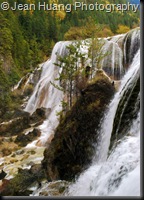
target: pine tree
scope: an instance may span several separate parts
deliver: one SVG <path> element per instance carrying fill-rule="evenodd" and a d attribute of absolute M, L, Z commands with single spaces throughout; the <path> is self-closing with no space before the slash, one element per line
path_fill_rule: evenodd
<path fill-rule="evenodd" d="M 89 16 L 88 23 L 86 24 L 87 34 L 88 34 L 90 38 L 88 53 L 88 57 L 90 58 L 91 62 L 91 78 L 93 78 L 93 75 L 96 70 L 96 69 L 100 69 L 101 67 L 101 62 L 104 58 L 110 54 L 110 52 L 103 53 L 103 49 L 105 42 L 103 39 L 98 38 L 98 34 L 101 30 L 101 26 L 95 25 L 95 24 L 94 20 L 90 17 Z"/>
<path fill-rule="evenodd" d="M 67 95 L 68 105 L 68 109 L 70 109 L 72 107 L 74 98 L 72 97 L 78 97 L 77 88 L 76 88 L 79 75 L 81 73 L 79 69 L 80 63 L 82 62 L 82 58 L 84 58 L 85 54 L 80 52 L 80 47 L 82 43 L 79 40 L 78 42 L 74 42 L 67 46 L 68 52 L 68 54 L 67 55 L 63 57 L 59 55 L 57 55 L 58 57 L 58 62 L 54 64 L 62 68 L 62 71 L 58 78 L 55 80 L 59 80 L 62 87 L 60 87 L 54 83 L 52 83 L 54 87 L 55 87 L 60 90 L 64 91 Z"/>

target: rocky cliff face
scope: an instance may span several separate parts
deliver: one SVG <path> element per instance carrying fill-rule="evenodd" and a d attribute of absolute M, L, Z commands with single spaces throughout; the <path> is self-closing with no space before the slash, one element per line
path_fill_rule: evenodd
<path fill-rule="evenodd" d="M 73 107 L 72 110 L 67 113 L 65 117 L 61 121 L 55 133 L 55 135 L 50 145 L 46 149 L 44 153 L 43 167 L 47 174 L 48 180 L 55 180 L 59 179 L 64 180 L 71 180 L 89 165 L 91 161 L 95 148 L 93 144 L 95 143 L 99 135 L 99 128 L 101 119 L 105 110 L 113 95 L 115 90 L 109 78 L 104 74 L 101 69 L 97 74 L 97 80 L 93 83 L 87 86 L 82 94 L 76 103 Z"/>
<path fill-rule="evenodd" d="M 129 132 L 131 125 L 132 121 L 133 121 L 137 118 L 140 108 L 140 79 L 139 75 L 137 79 L 135 82 L 125 93 L 119 104 L 115 117 L 112 134 L 111 139 L 111 143 L 110 150 L 113 145 L 113 143 L 122 138 Z"/>

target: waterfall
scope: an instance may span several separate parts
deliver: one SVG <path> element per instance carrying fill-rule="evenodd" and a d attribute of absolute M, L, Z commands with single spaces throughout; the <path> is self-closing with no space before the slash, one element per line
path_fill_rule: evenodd
<path fill-rule="evenodd" d="M 36 86 L 34 91 L 26 106 L 25 111 L 26 111 L 32 114 L 37 108 L 43 107 L 48 108 L 47 118 L 44 122 L 40 127 L 43 136 L 41 139 L 42 143 L 45 143 L 44 140 L 46 141 L 51 134 L 54 133 L 54 129 L 58 126 L 58 120 L 56 114 L 61 111 L 61 102 L 64 96 L 63 92 L 55 88 L 50 82 L 55 82 L 58 86 L 60 81 L 55 81 L 62 69 L 55 65 L 58 60 L 58 55 L 63 56 L 68 52 L 66 46 L 70 44 L 70 42 L 58 42 L 55 46 L 52 53 L 51 57 L 48 61 L 43 64 L 41 78 Z M 139 46 L 139 37 L 140 33 L 139 29 L 134 29 L 127 34 L 123 34 L 111 37 L 112 38 L 105 38 L 105 44 L 103 47 L 103 53 L 110 52 L 110 54 L 103 59 L 101 65 L 103 69 L 110 76 L 114 79 L 120 79 L 123 75 L 125 70 L 123 66 L 123 59 L 126 61 L 127 48 L 130 47 L 130 51 L 134 56 L 134 47 L 135 43 L 137 49 Z M 86 54 L 88 54 L 88 46 L 89 40 L 83 41 L 83 43 L 80 50 Z M 86 59 L 85 66 L 90 62 L 86 55 Z M 128 40 L 130 37 L 130 45 Z M 123 50 L 122 48 L 123 45 Z M 136 49 L 135 52 L 136 54 Z"/>
<path fill-rule="evenodd" d="M 48 108 L 51 107 L 51 108 L 56 106 L 62 98 L 61 97 L 61 92 L 54 87 L 50 82 L 55 82 L 55 80 L 60 72 L 61 68 L 60 68 L 54 64 L 58 61 L 58 57 L 57 54 L 61 56 L 64 56 L 66 52 L 66 47 L 68 44 L 68 42 L 58 42 L 55 46 L 52 53 L 51 57 L 52 58 L 43 64 L 43 69 L 40 80 L 39 81 L 35 89 L 33 94 L 29 100 L 29 101 L 25 109 L 25 111 L 32 113 L 38 108 L 40 107 L 44 107 Z M 59 83 L 60 82 L 56 83 L 59 84 Z"/>
<path fill-rule="evenodd" d="M 64 56 L 67 52 L 66 46 L 70 43 L 68 42 L 58 42 L 55 46 L 52 53 L 51 57 L 48 61 L 43 64 L 42 70 L 41 77 L 37 85 L 36 86 L 34 91 L 28 102 L 26 107 L 25 110 L 26 111 L 32 114 L 37 108 L 43 107 L 47 108 L 47 118 L 40 127 L 41 133 L 42 133 L 40 139 L 40 140 L 43 145 L 51 135 L 54 134 L 54 131 L 58 124 L 59 123 L 57 113 L 61 111 L 62 107 L 61 106 L 61 102 L 63 99 L 63 92 L 55 88 L 51 83 L 52 82 L 53 82 L 57 85 L 61 84 L 56 79 L 61 71 L 61 68 L 58 66 L 54 64 L 58 62 L 58 56 Z M 35 140 L 34 145 L 36 142 Z"/>
<path fill-rule="evenodd" d="M 127 33 L 124 38 L 123 52 L 125 53 L 123 53 L 124 57 L 124 65 L 128 68 L 131 63 L 134 56 L 137 52 L 140 46 L 140 29 L 138 28 L 135 29 Z"/>
<path fill-rule="evenodd" d="M 108 109 L 101 126 L 101 137 L 98 151 L 98 159 L 94 159 L 92 165 L 80 175 L 76 182 L 69 187 L 68 192 L 64 195 L 73 196 L 140 196 L 140 113 L 138 113 L 137 117 L 132 123 L 127 135 L 118 140 L 116 145 L 111 152 L 108 152 L 111 140 L 111 136 L 115 115 L 120 101 L 126 91 L 134 84 L 137 79 L 139 75 L 140 61 L 140 49 L 136 54 L 131 65 L 129 69 L 123 78 L 121 84 L 119 91 L 115 94 L 114 98 L 111 102 Z"/>
<path fill-rule="evenodd" d="M 112 102 L 110 103 L 108 111 L 106 114 L 106 117 L 104 118 L 103 125 L 101 129 L 101 145 L 98 147 L 101 149 L 101 153 L 99 154 L 99 158 L 101 161 L 106 159 L 110 142 L 111 135 L 113 127 L 114 118 L 118 107 L 118 105 L 121 99 L 126 91 L 135 81 L 139 75 L 140 59 L 140 50 L 136 55 L 130 68 L 128 72 L 126 73 L 121 82 L 121 86 L 118 92 L 116 93 L 114 98 Z"/>
<path fill-rule="evenodd" d="M 101 67 L 102 65 L 103 71 L 104 69 L 106 73 L 114 79 L 116 79 L 120 80 L 124 73 L 123 70 L 123 65 L 122 60 L 123 62 L 123 57 L 122 50 L 118 44 L 117 41 L 109 40 L 111 41 L 106 41 L 106 43 L 103 48 L 104 49 L 104 53 L 110 52 L 109 53 L 109 55 L 105 57 L 102 61 Z M 121 38 L 121 34 L 119 37 Z"/>
<path fill-rule="evenodd" d="M 140 196 L 140 114 L 138 109 L 135 110 L 138 113 L 134 119 L 129 119 L 130 125 L 123 136 L 117 139 L 117 134 L 121 134 L 119 130 L 120 123 L 123 117 L 125 108 L 129 106 L 129 99 L 139 77 L 140 65 L 139 37 L 140 33 L 139 28 L 126 34 L 115 36 L 111 38 L 105 38 L 105 44 L 103 48 L 103 52 L 110 52 L 110 54 L 103 60 L 101 64 L 106 73 L 114 79 L 121 79 L 121 85 L 110 104 L 101 122 L 101 126 L 98 143 L 96 150 L 91 166 L 87 169 L 76 179 L 75 183 L 71 184 L 65 194 L 65 196 Z M 67 54 L 67 50 L 66 46 L 71 42 L 58 42 L 54 47 L 51 58 L 43 64 L 41 77 L 25 109 L 32 114 L 37 108 L 44 107 L 48 109 L 47 118 L 39 128 L 41 129 L 41 133 L 40 140 L 42 144 L 45 144 L 50 136 L 54 133 L 55 129 L 58 125 L 59 121 L 56 113 L 61 111 L 61 101 L 63 100 L 64 96 L 63 92 L 55 88 L 50 82 L 55 82 L 59 86 L 59 81 L 55 81 L 62 69 L 55 64 L 58 60 L 58 55 L 63 56 Z M 119 115 L 119 122 L 117 125 L 115 121 L 120 104 L 124 97 L 126 97 L 123 106 Z M 81 50 L 87 53 L 89 49 L 83 44 Z M 112 141 L 113 134 L 115 134 L 117 140 Z M 139 103 L 140 94 L 138 94 L 136 103 Z M 86 63 L 90 63 L 89 59 Z M 112 149 L 109 148 L 112 144 Z M 115 125 L 117 129 L 114 129 Z"/>

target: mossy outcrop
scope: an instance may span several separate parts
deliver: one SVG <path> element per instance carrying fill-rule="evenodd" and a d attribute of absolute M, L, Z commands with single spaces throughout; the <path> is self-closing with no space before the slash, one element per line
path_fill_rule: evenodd
<path fill-rule="evenodd" d="M 21 146 L 24 147 L 25 146 L 41 135 L 41 133 L 39 129 L 34 128 L 34 130 L 30 132 L 26 135 L 24 134 L 18 135 L 15 141 L 15 143 L 18 143 L 20 147 Z"/>
<path fill-rule="evenodd" d="M 66 114 L 65 118 L 61 119 L 60 123 L 55 133 L 55 135 L 49 147 L 45 149 L 44 155 L 44 159 L 42 162 L 43 167 L 46 172 L 48 180 L 59 180 L 57 179 L 66 180 L 71 180 L 83 170 L 87 168 L 87 167 L 91 162 L 93 155 L 95 151 L 94 143 L 96 145 L 99 134 L 99 129 L 101 120 L 108 104 L 113 96 L 115 90 L 110 80 L 102 70 L 97 71 L 97 79 L 87 86 L 82 94 L 70 111 Z"/>
<path fill-rule="evenodd" d="M 0 155 L 5 156 L 7 156 L 11 154 L 12 152 L 17 150 L 21 147 L 23 147 L 40 137 L 41 133 L 40 129 L 37 127 L 41 124 L 42 124 L 46 117 L 47 109 L 45 108 L 39 108 L 31 115 L 27 112 L 20 110 L 16 110 L 13 114 L 13 118 L 9 121 L 4 122 L 0 124 Z"/>
<path fill-rule="evenodd" d="M 29 190 L 29 188 L 33 183 L 37 183 L 40 184 L 40 183 L 44 178 L 45 180 L 45 175 L 44 171 L 41 166 L 40 164 L 36 164 L 38 165 L 34 165 L 29 169 L 19 169 L 18 174 L 12 179 L 6 182 L 6 184 L 3 184 L 0 188 L 0 195 L 3 196 L 28 196 L 33 192 Z M 5 183 L 5 179 L 2 181 Z"/>
<path fill-rule="evenodd" d="M 29 113 L 21 111 L 21 115 L 18 116 L 18 115 L 9 121 L 4 122 L 0 124 L 0 135 L 3 136 L 9 136 L 16 135 L 22 131 L 26 128 L 30 127 L 29 124 Z"/>
<path fill-rule="evenodd" d="M 31 127 L 35 127 L 41 124 L 46 117 L 46 109 L 44 108 L 39 108 L 31 115 L 27 112 L 20 110 L 16 110 L 13 114 L 12 119 L 10 121 L 2 122 L 0 125 L 0 136 L 8 136 L 19 135 L 26 129 Z"/>

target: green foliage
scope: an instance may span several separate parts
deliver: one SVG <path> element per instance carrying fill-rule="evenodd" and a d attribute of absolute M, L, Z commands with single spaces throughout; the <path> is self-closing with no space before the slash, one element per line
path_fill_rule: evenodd
<path fill-rule="evenodd" d="M 8 79 L 7 78 L 7 77 L 3 71 L 1 65 L 0 68 L 0 116 L 4 113 L 9 104 L 11 99 L 10 98 L 8 93 L 9 89 L 9 84 L 10 84 Z"/>
<path fill-rule="evenodd" d="M 60 73 L 58 78 L 55 80 L 60 81 L 60 82 L 63 88 L 60 87 L 54 83 L 52 83 L 54 87 L 65 92 L 67 94 L 68 106 L 70 108 L 72 107 L 73 103 L 73 98 L 74 92 L 77 98 L 77 87 L 76 89 L 77 81 L 80 71 L 78 69 L 78 62 L 82 62 L 85 55 L 86 54 L 81 53 L 80 48 L 80 47 L 82 44 L 82 42 L 81 41 L 77 41 L 72 43 L 67 46 L 68 52 L 68 54 L 63 57 L 58 55 L 58 62 L 54 64 L 58 66 L 61 68 L 62 68 L 62 72 Z"/>
<path fill-rule="evenodd" d="M 88 55 L 91 60 L 91 78 L 93 74 L 93 72 L 97 69 L 95 68 L 99 69 L 100 67 L 100 63 L 102 60 L 107 54 L 104 54 L 103 51 L 103 47 L 105 43 L 103 40 L 99 40 L 98 36 L 97 38 L 98 33 L 101 29 L 101 27 L 100 26 L 96 26 L 94 22 L 90 17 L 87 24 L 86 25 L 86 26 L 88 30 L 88 35 L 90 35 L 90 39 L 91 37 L 89 48 Z"/>
<path fill-rule="evenodd" d="M 20 78 L 24 75 L 29 71 L 33 70 L 38 64 L 46 60 L 50 55 L 53 47 L 56 42 L 60 40 L 73 40 L 89 38 L 91 37 L 91 23 L 88 28 L 85 24 L 89 23 L 89 18 L 91 15 L 91 21 L 95 23 L 98 28 L 101 24 L 101 30 L 98 32 L 96 37 L 102 37 L 111 36 L 112 34 L 124 32 L 130 28 L 130 29 L 134 27 L 139 26 L 139 11 L 136 13 L 129 11 L 123 13 L 119 12 L 113 12 L 109 13 L 97 11 L 92 11 L 88 10 L 85 12 L 80 9 L 76 11 L 72 8 L 72 12 L 58 11 L 46 11 L 37 9 L 33 11 L 21 11 L 17 9 L 14 11 L 10 10 L 4 11 L 0 10 L 0 71 L 1 69 L 0 76 L 4 78 L 1 79 L 0 92 L 0 105 L 3 110 L 8 109 L 8 104 L 11 100 L 11 95 L 10 88 L 16 84 Z M 39 0 L 23 0 L 23 3 L 19 0 L 7 0 L 12 7 L 14 2 L 26 4 L 33 3 L 36 5 L 38 4 Z M 68 4 L 68 3 L 72 4 L 76 1 L 72 0 L 68 2 L 65 0 L 58 0 L 57 3 Z M 75 62 L 69 58 L 63 62 L 67 65 L 71 62 Z M 73 69 L 67 69 L 70 77 L 73 73 Z M 85 3 L 95 3 L 95 0 L 86 0 Z M 98 4 L 105 3 L 105 1 L 99 0 Z M 119 1 L 117 0 L 116 1 L 112 1 L 109 3 L 119 3 Z M 45 3 L 53 3 L 49 0 Z M 127 1 L 124 0 L 120 3 L 124 3 Z M 0 0 L 1 4 L 4 0 Z M 41 3 L 46 1 L 42 0 Z M 82 0 L 79 2 L 83 2 Z M 72 63 L 70 65 L 74 64 Z"/>

